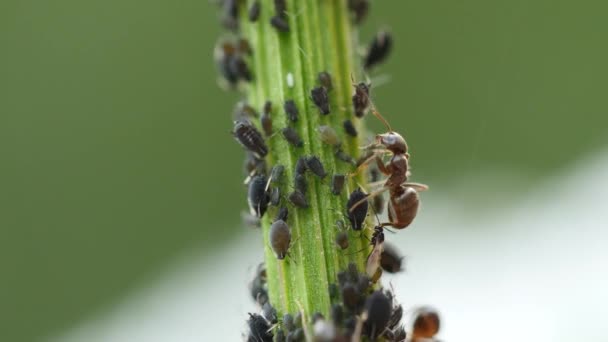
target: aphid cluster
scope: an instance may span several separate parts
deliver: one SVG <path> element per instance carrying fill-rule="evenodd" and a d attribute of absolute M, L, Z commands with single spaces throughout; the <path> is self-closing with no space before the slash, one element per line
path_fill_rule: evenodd
<path fill-rule="evenodd" d="M 383 272 L 394 273 L 401 271 L 403 258 L 394 246 L 385 241 L 385 228 L 402 229 L 408 227 L 416 216 L 420 201 L 418 193 L 427 189 L 426 185 L 410 182 L 410 157 L 405 139 L 392 129 L 376 109 L 371 99 L 372 84 L 368 81 L 352 82 L 354 87 L 350 103 L 341 103 L 334 96 L 334 85 L 330 71 L 319 70 L 315 84 L 306 89 L 306 99 L 292 94 L 298 73 L 288 72 L 286 84 L 291 98 L 274 98 L 252 103 L 239 102 L 234 109 L 232 136 L 246 151 L 244 167 L 249 212 L 242 215 L 249 225 L 259 227 L 262 219 L 267 216 L 267 245 L 281 263 L 293 262 L 293 267 L 299 267 L 295 255 L 290 254 L 290 246 L 296 242 L 291 227 L 295 220 L 288 213 L 310 208 L 311 191 L 318 191 L 320 183 L 325 193 L 347 202 L 343 208 L 330 208 L 344 214 L 336 223 L 334 246 L 344 255 L 353 255 L 346 250 L 352 247 L 348 238 L 354 233 L 370 241 L 365 268 L 360 272 L 355 264 L 349 264 L 348 269 L 336 274 L 338 282 L 330 287 L 332 306 L 329 318 L 317 313 L 303 317 L 302 313 L 278 315 L 269 298 L 265 264 L 259 265 L 249 286 L 250 294 L 259 307 L 259 313 L 249 313 L 247 341 L 303 341 L 308 338 L 317 341 L 352 341 L 384 339 L 388 341 L 402 341 L 406 339 L 405 328 L 400 324 L 404 309 L 395 303 L 392 293 L 380 289 L 378 282 Z M 272 0 L 273 9 L 262 9 L 268 2 L 259 1 L 220 0 L 222 25 L 235 33 L 217 44 L 214 57 L 220 73 L 231 89 L 255 79 L 248 63 L 254 52 L 246 39 L 239 37 L 239 19 L 245 17 L 245 25 L 268 25 L 283 39 L 299 14 L 288 12 L 287 0 Z M 375 35 L 362 58 L 362 67 L 367 73 L 386 60 L 393 46 L 392 35 L 381 30 Z M 359 124 L 369 111 L 386 125 L 387 132 L 375 136 L 373 143 L 363 148 L 364 155 L 356 161 L 348 152 L 366 133 Z M 433 339 L 439 329 L 439 316 L 427 307 L 417 313 L 410 338 L 414 341 Z M 367 17 L 370 5 L 370 0 L 346 0 L 351 18 L 357 25 Z M 333 153 L 338 165 L 323 165 L 325 155 L 310 155 L 307 139 L 316 138 Z M 297 158 L 293 170 L 286 168 L 288 160 L 277 160 L 273 153 L 278 146 L 271 139 L 282 139 L 292 158 Z M 306 122 L 312 105 L 321 122 L 314 130 L 303 128 L 301 124 Z M 379 223 L 372 229 L 366 222 L 369 214 L 380 215 L 386 208 L 388 220 Z M 352 177 L 367 170 L 371 189 L 359 184 Z M 346 105 L 352 117 L 342 118 L 336 126 L 331 113 L 344 111 Z M 259 18 L 270 12 L 270 21 Z M 383 201 L 383 192 L 388 192 L 388 202 Z M 317 185 L 309 186 L 312 180 Z"/>

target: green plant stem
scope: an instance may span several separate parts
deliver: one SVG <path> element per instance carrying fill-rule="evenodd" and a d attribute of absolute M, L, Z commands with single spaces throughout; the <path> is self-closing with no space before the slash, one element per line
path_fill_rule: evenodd
<path fill-rule="evenodd" d="M 334 128 L 342 140 L 342 148 L 357 159 L 362 141 L 343 134 L 342 122 L 353 117 L 351 99 L 352 94 L 351 75 L 358 76 L 359 64 L 355 58 L 356 33 L 351 25 L 346 0 L 287 0 L 290 32 L 282 33 L 270 25 L 270 18 L 275 15 L 273 0 L 261 0 L 261 13 L 257 22 L 251 23 L 246 18 L 247 8 L 252 4 L 251 0 L 243 4 L 241 26 L 244 35 L 252 45 L 253 55 L 249 63 L 255 78 L 247 88 L 249 102 L 260 109 L 268 99 L 273 105 L 272 119 L 275 134 L 267 140 L 270 151 L 267 161 L 269 165 L 282 164 L 285 168 L 281 189 L 283 196 L 282 205 L 287 205 L 286 195 L 292 190 L 295 165 L 298 157 L 315 155 L 320 158 L 329 176 L 321 180 L 310 173 L 306 176 L 309 188 L 306 196 L 311 207 L 303 209 L 290 206 L 289 223 L 292 234 L 292 244 L 286 260 L 278 260 L 270 247 L 269 228 L 277 209 L 270 209 L 263 219 L 264 248 L 270 300 L 280 314 L 297 312 L 302 308 L 308 317 L 316 311 L 328 316 L 331 303 L 328 286 L 337 282 L 336 275 L 351 262 L 355 263 L 360 271 L 364 270 L 369 244 L 364 232 L 348 231 L 350 247 L 343 251 L 336 246 L 335 237 L 338 232 L 336 221 L 343 220 L 348 228 L 346 203 L 349 195 L 359 184 L 366 184 L 363 176 L 349 177 L 345 190 L 337 197 L 330 192 L 331 176 L 336 173 L 349 174 L 355 170 L 353 166 L 335 158 L 334 148 L 322 142 L 316 129 L 321 125 L 328 125 Z M 330 72 L 334 87 L 330 94 L 331 113 L 323 117 L 308 96 L 312 88 L 318 86 L 317 76 L 320 71 Z M 302 137 L 304 145 L 301 149 L 289 145 L 279 131 L 286 126 L 292 126 Z M 283 102 L 292 98 L 300 111 L 299 120 L 294 123 L 288 121 L 283 109 Z M 287 82 L 288 73 L 293 76 L 294 83 L 292 88 Z M 364 132 L 361 122 L 356 122 L 360 133 Z"/>

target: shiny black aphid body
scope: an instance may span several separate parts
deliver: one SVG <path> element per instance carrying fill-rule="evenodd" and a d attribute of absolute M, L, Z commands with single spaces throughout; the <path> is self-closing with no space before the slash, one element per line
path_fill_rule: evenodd
<path fill-rule="evenodd" d="M 294 188 L 301 193 L 305 195 L 307 193 L 308 185 L 305 177 L 304 174 L 296 174 L 294 180 Z"/>
<path fill-rule="evenodd" d="M 287 116 L 290 121 L 294 122 L 298 121 L 299 110 L 298 109 L 294 101 L 292 100 L 286 100 L 284 104 L 284 111 L 286 112 Z"/>
<path fill-rule="evenodd" d="M 321 114 L 326 115 L 330 113 L 329 99 L 326 87 L 320 86 L 321 87 L 316 87 L 311 90 L 310 95 L 313 102 L 318 108 Z"/>
<path fill-rule="evenodd" d="M 274 324 L 278 323 L 277 311 L 276 310 L 269 302 L 267 302 L 263 305 L 262 310 L 262 315 L 270 324 Z"/>
<path fill-rule="evenodd" d="M 265 157 L 268 153 L 268 148 L 261 134 L 249 121 L 243 120 L 235 121 L 234 126 L 233 135 L 238 142 L 244 147 L 248 150 L 256 155 L 256 157 L 261 158 Z"/>
<path fill-rule="evenodd" d="M 233 74 L 246 81 L 251 81 L 253 78 L 250 70 L 245 61 L 241 56 L 237 55 L 238 56 L 234 56 L 228 60 L 228 68 L 232 74 Z"/>
<path fill-rule="evenodd" d="M 359 206 L 355 207 L 352 211 L 350 210 L 353 205 L 361 200 L 366 198 L 368 196 L 358 188 L 350 194 L 350 196 L 346 206 L 346 210 L 348 214 L 348 217 L 351 223 L 353 230 L 361 230 L 364 222 L 367 215 L 368 207 L 368 202 L 366 201 L 362 202 Z"/>
<path fill-rule="evenodd" d="M 346 133 L 349 135 L 353 137 L 357 137 L 358 133 L 352 121 L 347 119 L 343 123 L 343 127 Z"/>
<path fill-rule="evenodd" d="M 394 246 L 387 243 L 385 243 L 383 247 L 383 251 L 381 255 L 381 259 L 380 264 L 383 270 L 390 273 L 396 273 L 402 271 L 402 262 L 403 258 Z"/>
<path fill-rule="evenodd" d="M 285 139 L 292 145 L 296 147 L 301 147 L 303 146 L 303 142 L 299 135 L 293 128 L 289 127 L 286 127 L 282 129 L 282 133 Z"/>
<path fill-rule="evenodd" d="M 286 257 L 291 241 L 291 234 L 290 229 L 286 222 L 281 219 L 279 219 L 272 223 L 270 228 L 269 237 L 271 247 L 276 255 L 277 259 L 282 260 Z"/>
<path fill-rule="evenodd" d="M 384 61 L 388 56 L 391 50 L 392 46 L 392 37 L 389 32 L 381 31 L 376 34 L 376 35 L 370 45 L 366 56 L 364 62 L 364 68 L 369 69 L 378 64 Z"/>
<path fill-rule="evenodd" d="M 252 22 L 254 22 L 258 20 L 260 13 L 260 2 L 257 0 L 253 2 L 253 3 L 249 9 L 248 14 L 248 19 Z"/>
<path fill-rule="evenodd" d="M 296 163 L 295 170 L 295 174 L 298 175 L 302 175 L 306 172 L 307 168 L 306 158 L 302 156 L 300 157 L 299 157 Z"/>
<path fill-rule="evenodd" d="M 327 175 L 327 174 L 322 163 L 318 157 L 314 156 L 309 156 L 311 157 L 306 158 L 306 164 L 309 170 L 317 176 L 322 179 Z"/>
<path fill-rule="evenodd" d="M 332 176 L 331 189 L 332 194 L 337 195 L 341 193 L 345 183 L 345 179 L 346 179 L 345 175 L 340 174 L 336 174 Z"/>
<path fill-rule="evenodd" d="M 249 184 L 248 195 L 248 202 L 251 214 L 258 217 L 262 217 L 266 211 L 270 200 L 269 195 L 265 189 L 267 181 L 266 177 L 262 175 L 258 175 L 253 178 Z"/>
<path fill-rule="evenodd" d="M 301 208 L 307 208 L 310 206 L 309 205 L 304 194 L 297 190 L 294 190 L 288 197 L 289 201 L 294 205 Z"/>
<path fill-rule="evenodd" d="M 270 330 L 269 332 L 270 326 L 266 320 L 261 315 L 253 313 L 249 313 L 250 317 L 248 321 L 248 325 L 250 330 L 250 334 L 247 341 L 264 342 L 273 342 L 273 335 Z"/>
<path fill-rule="evenodd" d="M 364 116 L 369 106 L 370 101 L 369 100 L 370 90 L 371 84 L 367 84 L 363 82 L 355 85 L 355 93 L 352 98 L 352 101 L 356 117 L 360 118 Z"/>
<path fill-rule="evenodd" d="M 250 286 L 250 293 L 253 299 L 258 305 L 263 306 L 268 300 L 266 270 L 264 263 L 261 263 L 256 270 L 256 274 L 254 278 L 251 282 L 249 288 Z"/>
<path fill-rule="evenodd" d="M 233 30 L 233 31 L 238 29 L 238 5 L 237 0 L 225 0 L 222 2 L 223 6 L 223 14 L 222 23 L 226 29 Z"/>
<path fill-rule="evenodd" d="M 275 27 L 278 30 L 282 32 L 289 32 L 289 24 L 287 20 L 287 14 L 286 16 L 287 6 L 285 0 L 274 0 L 275 14 L 271 19 L 271 25 Z"/>
<path fill-rule="evenodd" d="M 365 308 L 368 318 L 364 325 L 364 330 L 369 337 L 373 340 L 380 336 L 384 331 L 390 321 L 392 309 L 392 304 L 390 299 L 381 291 L 376 291 L 369 296 L 366 301 Z"/>
<path fill-rule="evenodd" d="M 318 81 L 321 86 L 325 87 L 328 92 L 332 90 L 333 89 L 333 85 L 331 76 L 328 72 L 324 71 L 318 74 Z"/>

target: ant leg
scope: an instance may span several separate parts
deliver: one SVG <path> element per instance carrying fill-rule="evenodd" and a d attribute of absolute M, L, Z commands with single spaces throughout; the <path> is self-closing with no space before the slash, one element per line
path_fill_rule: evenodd
<path fill-rule="evenodd" d="M 360 205 L 364 202 L 370 199 L 379 195 L 388 190 L 390 189 L 386 187 L 384 187 L 379 190 L 377 190 L 369 194 L 364 198 L 352 205 L 350 209 L 349 207 L 349 212 L 353 212 L 353 211 L 356 207 Z"/>
<path fill-rule="evenodd" d="M 429 190 L 429 188 L 427 185 L 420 183 L 411 182 L 408 182 L 401 184 L 406 187 L 410 187 L 414 189 L 419 192 L 421 192 Z"/>
<path fill-rule="evenodd" d="M 378 168 L 380 172 L 381 172 L 385 175 L 390 175 L 391 173 L 391 172 L 387 166 L 385 165 L 383 160 L 376 154 L 376 158 L 375 160 Z"/>

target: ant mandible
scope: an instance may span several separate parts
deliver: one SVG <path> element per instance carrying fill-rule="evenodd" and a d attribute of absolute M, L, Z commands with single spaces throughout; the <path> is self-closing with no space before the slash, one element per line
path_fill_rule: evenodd
<path fill-rule="evenodd" d="M 376 135 L 375 143 L 367 147 L 374 150 L 373 155 L 363 162 L 360 167 L 364 166 L 373 160 L 375 160 L 379 170 L 388 177 L 381 188 L 371 193 L 365 198 L 354 204 L 349 210 L 351 212 L 360 204 L 376 196 L 381 195 L 384 191 L 389 191 L 390 199 L 388 207 L 388 215 L 389 221 L 381 224 L 382 227 L 389 226 L 398 229 L 403 229 L 410 225 L 416 216 L 420 201 L 418 192 L 428 190 L 428 186 L 423 184 L 407 182 L 410 175 L 408 147 L 404 138 L 398 133 L 394 131 L 386 120 L 375 108 L 372 103 L 371 112 L 386 126 L 388 131 L 385 133 Z M 380 154 L 387 153 L 392 153 L 391 159 L 385 164 Z"/>

